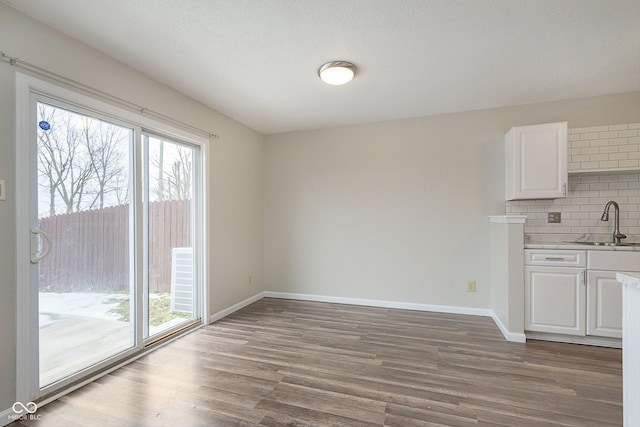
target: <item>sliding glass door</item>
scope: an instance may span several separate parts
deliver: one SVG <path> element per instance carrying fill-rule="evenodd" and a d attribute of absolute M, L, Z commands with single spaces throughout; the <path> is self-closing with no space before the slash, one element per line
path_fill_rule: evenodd
<path fill-rule="evenodd" d="M 162 134 L 163 127 L 147 129 L 136 122 L 138 117 L 95 100 L 69 92 L 31 78 L 23 78 L 28 82 L 68 96 L 72 101 L 30 89 L 18 79 L 18 89 L 27 92 L 17 97 L 18 121 L 24 123 L 24 130 L 19 127 L 17 151 L 17 230 L 22 239 L 17 244 L 18 266 L 18 379 L 17 398 L 27 401 L 53 392 L 106 368 L 183 329 L 200 323 L 203 316 L 204 199 L 202 145 L 178 137 Z"/>
<path fill-rule="evenodd" d="M 194 147 L 145 133 L 143 140 L 146 155 L 145 182 L 146 254 L 146 262 L 148 274 L 145 291 L 145 317 L 144 334 L 145 338 L 158 336 L 177 326 L 193 321 L 197 319 L 198 293 L 195 285 L 197 280 L 193 249 L 196 203 L 194 196 L 194 186 L 197 182 L 198 150 Z"/>
<path fill-rule="evenodd" d="M 131 304 L 135 290 L 132 269 L 134 265 L 131 220 L 136 215 L 130 200 L 132 180 L 133 129 L 39 100 L 36 105 L 37 118 L 36 163 L 37 185 L 31 236 L 34 252 L 32 260 L 38 292 L 39 346 L 39 386 L 43 388 L 135 346 L 134 313 Z M 43 252 L 34 249 L 43 241 Z"/>

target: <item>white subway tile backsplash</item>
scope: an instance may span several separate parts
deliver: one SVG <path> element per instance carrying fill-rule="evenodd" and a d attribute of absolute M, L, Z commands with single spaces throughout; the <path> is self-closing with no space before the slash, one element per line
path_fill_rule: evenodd
<path fill-rule="evenodd" d="M 640 169 L 640 127 L 636 127 L 637 124 L 618 124 L 614 125 L 606 125 L 583 128 L 568 129 L 568 166 L 571 171 L 611 169 L 625 169 L 629 170 Z"/>
<path fill-rule="evenodd" d="M 633 137 L 638 136 L 638 129 L 632 129 L 634 130 L 619 131 L 618 134 L 619 137 Z"/>
<path fill-rule="evenodd" d="M 590 189 L 590 185 L 592 184 L 584 183 L 574 183 L 570 184 L 570 190 L 575 192 L 578 191 L 587 191 Z"/>
<path fill-rule="evenodd" d="M 619 162 L 616 160 L 609 160 L 607 161 L 600 161 L 599 164 L 599 168 L 602 169 L 615 168 L 619 168 Z"/>
<path fill-rule="evenodd" d="M 624 145 L 629 143 L 629 139 L 627 138 L 612 138 L 608 140 L 608 145 Z"/>
<path fill-rule="evenodd" d="M 592 217 L 592 215 L 590 213 L 586 212 L 577 212 L 572 214 L 572 218 L 575 219 L 587 219 Z"/>
<path fill-rule="evenodd" d="M 576 140 L 576 141 L 571 142 L 570 147 L 577 148 L 589 147 L 590 145 L 589 141 Z"/>
<path fill-rule="evenodd" d="M 545 212 L 545 207 L 543 206 L 538 206 L 534 205 L 532 206 L 528 206 L 527 208 L 527 212 L 531 213 L 532 212 Z"/>
<path fill-rule="evenodd" d="M 610 146 L 606 145 L 608 146 L 599 147 L 598 149 L 598 153 L 616 153 L 620 151 L 625 151 L 621 149 L 625 146 Z M 582 150 L 584 149 L 579 149 Z"/>
<path fill-rule="evenodd" d="M 613 131 L 618 130 L 626 130 L 628 129 L 628 125 L 626 124 L 622 124 L 618 125 L 611 125 L 609 126 L 609 130 Z"/>
<path fill-rule="evenodd" d="M 589 147 L 597 147 L 608 146 L 609 144 L 609 140 L 607 139 L 596 139 L 594 140 L 590 140 L 589 143 Z"/>
<path fill-rule="evenodd" d="M 609 160 L 611 159 L 611 155 L 606 153 L 602 154 L 594 154 L 590 155 L 590 157 L 589 161 L 594 161 L 592 162 L 599 161 L 604 161 Z M 616 154 L 620 154 L 618 153 L 613 153 Z"/>
<path fill-rule="evenodd" d="M 638 144 L 628 144 L 626 145 L 605 147 L 611 149 L 616 149 L 616 151 L 623 152 L 635 152 L 639 151 L 639 147 L 640 148 Z"/>
<path fill-rule="evenodd" d="M 639 159 L 632 159 L 628 160 L 620 160 L 619 162 L 619 166 L 622 168 L 634 168 L 638 167 L 640 163 L 638 160 Z"/>
<path fill-rule="evenodd" d="M 617 174 L 608 174 L 604 173 L 598 175 L 600 183 L 601 182 L 617 182 L 621 179 L 620 178 L 621 175 Z"/>
<path fill-rule="evenodd" d="M 596 169 L 600 167 L 600 163 L 596 161 L 592 162 L 579 162 L 580 166 L 578 169 L 588 170 L 592 169 Z"/>
<path fill-rule="evenodd" d="M 597 134 L 599 139 L 600 138 L 615 138 L 619 137 L 619 131 L 606 131 L 604 132 L 600 132 Z M 593 133 L 588 133 L 588 139 L 595 139 L 597 138 L 592 138 Z"/>
<path fill-rule="evenodd" d="M 570 172 L 583 171 L 603 171 L 584 174 L 569 175 L 568 197 L 563 199 L 549 200 L 506 201 L 506 212 L 512 214 L 526 214 L 525 234 L 611 234 L 613 221 L 604 222 L 599 219 L 607 201 L 614 200 L 620 204 L 620 218 L 622 232 L 637 238 L 640 234 L 640 123 L 630 123 L 568 129 L 568 166 Z M 547 223 L 548 212 L 562 212 L 562 223 Z M 605 169 L 619 169 L 619 171 L 605 171 Z"/>
<path fill-rule="evenodd" d="M 576 154 L 579 154 L 585 155 L 592 154 L 598 154 L 600 151 L 599 147 L 591 146 L 592 147 L 581 148 L 579 153 Z"/>
<path fill-rule="evenodd" d="M 590 233 L 590 228 L 588 227 L 571 227 L 570 229 L 570 233 L 585 234 Z M 526 229 L 525 232 L 526 234 Z"/>
<path fill-rule="evenodd" d="M 624 190 L 628 189 L 628 182 L 620 182 L 614 183 L 616 182 L 612 183 L 609 183 L 608 186 L 610 190 L 619 190 L 624 189 Z"/>
<path fill-rule="evenodd" d="M 619 153 L 621 152 L 617 153 L 610 153 L 608 156 L 609 160 L 627 160 L 628 158 L 628 153 L 626 152 Z M 593 159 L 593 155 L 591 160 L 595 160 L 597 159 Z M 605 159 L 599 159 L 602 160 L 607 160 Z"/>
<path fill-rule="evenodd" d="M 600 182 L 601 180 L 601 176 L 599 175 L 585 175 L 583 176 L 576 176 L 572 177 L 579 180 L 579 182 L 586 183 Z"/>
<path fill-rule="evenodd" d="M 598 183 L 593 183 L 589 184 L 589 190 L 608 190 L 610 184 L 605 182 L 596 182 Z"/>

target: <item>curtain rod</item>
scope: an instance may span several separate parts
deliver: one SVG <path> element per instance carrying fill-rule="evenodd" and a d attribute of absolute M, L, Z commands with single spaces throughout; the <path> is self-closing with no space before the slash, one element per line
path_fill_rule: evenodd
<path fill-rule="evenodd" d="M 30 71 L 58 82 L 68 85 L 105 99 L 117 104 L 122 107 L 136 112 L 142 115 L 151 116 L 177 126 L 206 135 L 210 139 L 218 139 L 219 135 L 202 129 L 172 118 L 161 113 L 152 110 L 94 88 L 53 72 L 47 70 L 22 60 L 16 57 L 11 56 L 0 50 L 0 58 L 12 65 Z"/>

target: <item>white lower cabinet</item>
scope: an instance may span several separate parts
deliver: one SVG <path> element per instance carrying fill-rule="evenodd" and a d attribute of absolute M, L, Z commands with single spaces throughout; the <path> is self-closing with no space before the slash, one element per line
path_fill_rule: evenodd
<path fill-rule="evenodd" d="M 615 338 L 622 338 L 622 287 L 616 279 L 616 272 L 612 271 L 608 271 L 588 270 L 587 298 L 587 335 L 601 336 Z"/>
<path fill-rule="evenodd" d="M 586 297 L 585 280 L 585 268 L 533 266 L 525 266 L 525 330 L 539 332 L 585 336 L 585 301 Z"/>
<path fill-rule="evenodd" d="M 616 279 L 616 271 L 634 275 L 640 267 L 640 251 L 590 251 L 526 249 L 525 254 L 525 331 L 598 338 L 622 339 L 622 286 Z"/>

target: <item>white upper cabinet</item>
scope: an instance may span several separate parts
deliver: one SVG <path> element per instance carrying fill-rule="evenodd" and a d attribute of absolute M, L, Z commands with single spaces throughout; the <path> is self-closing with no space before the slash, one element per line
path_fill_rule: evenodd
<path fill-rule="evenodd" d="M 515 127 L 508 132 L 505 137 L 505 146 L 506 152 L 505 165 L 506 177 L 505 196 L 506 200 L 564 198 L 567 193 L 567 122 L 554 123 Z"/>

